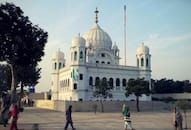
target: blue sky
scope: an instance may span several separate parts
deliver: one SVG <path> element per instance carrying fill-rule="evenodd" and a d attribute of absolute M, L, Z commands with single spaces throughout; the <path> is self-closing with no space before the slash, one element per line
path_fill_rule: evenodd
<path fill-rule="evenodd" d="M 69 64 L 69 51 L 72 38 L 76 36 L 79 33 L 83 35 L 86 32 L 93 26 L 95 18 L 94 10 L 98 6 L 99 14 L 98 13 L 100 27 L 109 34 L 114 44 L 115 41 L 120 50 L 121 62 L 119 63 L 123 64 L 124 57 L 123 30 L 124 4 L 127 8 L 127 65 L 132 66 L 136 66 L 136 49 L 144 42 L 150 49 L 151 56 L 152 74 L 152 79 L 170 78 L 177 80 L 191 80 L 191 4 L 191 0 L 55 0 L 0 0 L 3 2 L 12 2 L 23 10 L 25 15 L 29 17 L 33 24 L 37 24 L 46 31 L 47 31 L 49 35 L 48 42 L 45 49 L 45 55 L 39 65 L 42 69 L 41 79 L 36 87 L 36 91 L 47 91 L 50 89 L 51 81 L 51 58 L 54 52 L 55 52 L 60 48 L 65 54 L 67 64 Z"/>

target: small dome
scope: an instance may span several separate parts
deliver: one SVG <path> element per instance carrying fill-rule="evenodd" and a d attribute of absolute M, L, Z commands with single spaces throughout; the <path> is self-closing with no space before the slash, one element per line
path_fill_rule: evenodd
<path fill-rule="evenodd" d="M 99 25 L 96 23 L 92 29 L 89 29 L 91 30 L 83 35 L 83 36 L 86 41 L 86 45 L 88 48 L 91 44 L 94 48 L 103 48 L 108 49 L 110 50 L 112 46 L 112 41 L 110 37 L 105 31 L 101 29 Z"/>
<path fill-rule="evenodd" d="M 115 44 L 114 43 L 113 50 L 119 50 L 117 45 Z"/>
<path fill-rule="evenodd" d="M 53 54 L 52 59 L 54 60 L 59 59 L 60 60 L 64 60 L 65 56 L 64 53 L 59 50 Z"/>
<path fill-rule="evenodd" d="M 149 48 L 148 47 L 144 45 L 144 44 L 143 42 L 141 46 L 137 48 L 137 54 L 149 54 Z"/>
<path fill-rule="evenodd" d="M 79 35 L 75 37 L 72 39 L 72 47 L 77 47 L 75 46 L 80 47 L 85 47 L 85 42 L 86 42 L 84 38 Z"/>

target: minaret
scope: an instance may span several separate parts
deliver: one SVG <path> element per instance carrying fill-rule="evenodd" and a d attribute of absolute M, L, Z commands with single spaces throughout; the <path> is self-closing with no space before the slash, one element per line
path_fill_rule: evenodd
<path fill-rule="evenodd" d="M 149 48 L 148 47 L 143 44 L 145 43 L 140 44 L 142 45 L 137 49 L 137 55 L 136 53 L 137 61 L 137 67 L 141 69 L 142 70 L 146 70 L 150 71 L 151 69 L 151 54 L 149 52 Z"/>
<path fill-rule="evenodd" d="M 60 69 L 64 68 L 65 66 L 65 60 L 64 53 L 60 51 L 60 49 L 55 53 L 53 54 L 52 59 L 52 67 L 51 78 L 52 82 L 51 84 L 52 98 L 50 99 L 55 100 L 59 100 L 59 87 L 60 89 L 59 82 L 59 73 Z"/>

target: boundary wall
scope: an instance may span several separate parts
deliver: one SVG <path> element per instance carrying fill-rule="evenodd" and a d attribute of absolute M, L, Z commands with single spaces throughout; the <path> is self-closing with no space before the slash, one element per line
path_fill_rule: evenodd
<path fill-rule="evenodd" d="M 62 101 L 44 100 L 36 100 L 35 102 L 35 106 L 39 108 L 49 109 L 59 111 L 66 111 L 69 105 L 72 105 L 72 110 L 75 112 L 94 112 L 96 107 L 97 107 L 97 112 L 101 112 L 101 105 L 100 101 Z M 121 112 L 123 104 L 125 104 L 130 107 L 130 111 L 137 111 L 136 108 L 136 101 L 103 101 L 104 112 Z M 146 112 L 155 111 L 172 110 L 173 106 L 172 104 L 167 104 L 162 102 L 156 101 L 141 101 L 139 102 L 140 110 Z"/>
<path fill-rule="evenodd" d="M 173 93 L 171 94 L 152 94 L 152 97 L 160 99 L 170 97 L 174 99 L 181 100 L 191 100 L 191 93 Z"/>

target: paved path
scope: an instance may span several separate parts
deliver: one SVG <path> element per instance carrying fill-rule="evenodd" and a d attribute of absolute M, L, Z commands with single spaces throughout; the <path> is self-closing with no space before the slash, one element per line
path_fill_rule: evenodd
<path fill-rule="evenodd" d="M 35 130 L 34 124 L 38 125 L 39 130 L 63 130 L 64 125 L 65 121 L 65 113 L 61 112 L 40 109 L 34 108 L 25 108 L 24 112 L 19 114 L 18 127 L 22 130 Z M 74 125 L 77 129 L 78 130 L 124 130 L 123 125 L 124 125 L 123 118 L 120 113 L 99 113 L 95 114 L 91 112 L 74 112 L 73 115 Z M 173 115 L 169 112 L 134 112 L 135 113 L 131 113 L 131 115 L 133 123 L 133 127 L 137 130 L 174 130 L 172 129 L 171 120 L 171 115 Z M 191 113 L 188 113 L 188 127 L 191 128 Z M 0 129 L 1 130 L 9 130 L 9 124 L 5 129 L 1 124 Z M 72 129 L 67 129 L 70 130 Z"/>

